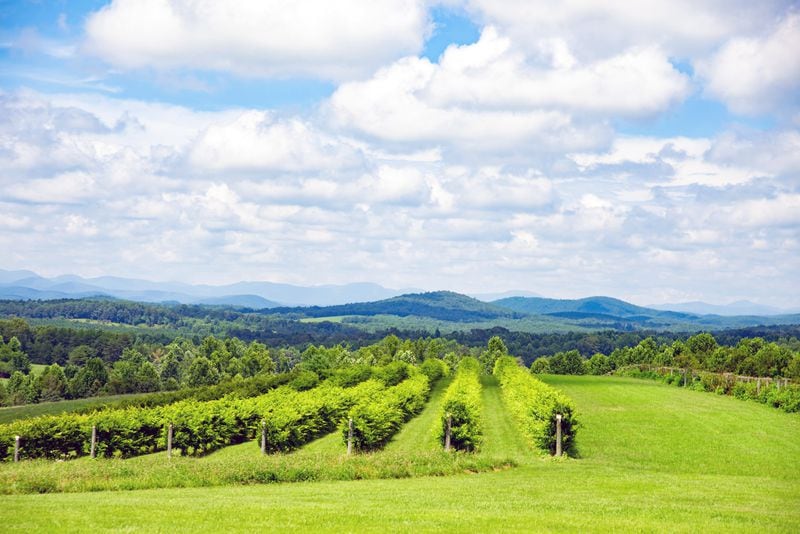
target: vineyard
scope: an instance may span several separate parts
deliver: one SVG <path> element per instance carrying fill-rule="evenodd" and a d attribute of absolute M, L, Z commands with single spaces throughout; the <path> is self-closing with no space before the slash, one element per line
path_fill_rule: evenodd
<path fill-rule="evenodd" d="M 222 448 L 260 438 L 262 453 L 289 452 L 336 430 L 351 451 L 366 452 L 382 449 L 408 420 L 419 413 L 426 405 L 432 385 L 450 372 L 443 360 L 429 359 L 419 366 L 397 362 L 381 367 L 348 369 L 309 389 L 298 390 L 306 381 L 296 379 L 260 395 L 246 398 L 229 395 L 208 402 L 189 399 L 157 406 L 132 406 L 104 409 L 89 413 L 69 413 L 24 419 L 0 426 L 0 460 L 60 459 L 66 460 L 89 456 L 93 458 L 129 458 L 167 450 L 183 456 L 203 456 Z M 473 451 L 479 448 L 481 435 L 480 364 L 475 358 L 464 358 L 460 363 L 440 409 L 439 440 L 445 449 Z M 512 357 L 497 369 L 508 375 L 506 367 L 513 366 L 540 389 L 528 391 L 543 397 L 537 403 L 546 405 L 557 393 L 528 374 Z M 554 429 L 556 413 L 552 410 L 546 414 L 531 411 L 531 420 L 526 422 L 523 407 L 516 418 L 521 428 L 542 423 L 541 417 L 550 418 L 544 425 Z M 572 442 L 571 415 L 567 419 L 563 441 L 567 450 Z M 543 450 L 553 449 L 551 437 L 532 441 L 532 445 Z M 568 402 L 557 406 L 569 409 Z M 286 380 L 275 380 L 274 386 Z"/>
<path fill-rule="evenodd" d="M 793 460 L 799 453 L 800 419 L 761 405 L 630 378 L 533 375 L 512 357 L 500 356 L 487 374 L 483 363 L 466 356 L 452 368 L 435 358 L 416 365 L 399 362 L 377 367 L 353 366 L 318 382 L 280 378 L 265 392 L 249 396 L 234 394 L 208 400 L 186 399 L 160 405 L 110 406 L 100 410 L 21 419 L 2 426 L 4 461 L 0 465 L 4 509 L 0 514 L 11 530 L 52 530 L 65 519 L 78 530 L 107 523 L 101 510 L 115 510 L 116 523 L 153 531 L 166 521 L 192 521 L 176 511 L 174 518 L 151 506 L 148 499 L 203 503 L 205 531 L 229 529 L 231 517 L 246 517 L 249 526 L 319 530 L 374 530 L 390 522 L 406 522 L 408 529 L 519 529 L 644 530 L 674 530 L 675 520 L 686 523 L 688 531 L 700 528 L 734 529 L 741 524 L 765 530 L 796 530 L 800 517 L 795 507 L 800 491 Z M 730 510 L 710 518 L 705 513 L 710 505 Z M 744 502 L 763 511 L 754 515 L 740 511 Z M 19 436 L 18 462 L 14 462 L 15 436 Z M 172 457 L 166 452 L 172 425 Z M 552 460 L 560 448 L 566 461 Z M 50 493 L 38 502 L 31 493 Z M 58 517 L 41 506 L 59 510 Z"/>

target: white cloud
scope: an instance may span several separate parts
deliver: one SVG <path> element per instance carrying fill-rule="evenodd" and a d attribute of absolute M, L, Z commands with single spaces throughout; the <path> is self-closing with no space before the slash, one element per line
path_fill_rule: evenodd
<path fill-rule="evenodd" d="M 795 230 L 800 223 L 800 194 L 790 194 L 784 193 L 771 198 L 752 199 L 726 206 L 720 207 L 716 210 L 728 224 L 739 227 L 760 228 L 778 226 L 787 226 Z"/>
<path fill-rule="evenodd" d="M 279 0 L 239 1 L 234 6 L 213 0 L 117 0 L 90 16 L 86 24 L 86 49 L 118 67 L 132 69 L 151 67 L 159 69 L 188 68 L 225 71 L 248 77 L 310 76 L 331 79 L 340 79 L 368 73 L 385 62 L 421 49 L 429 24 L 424 2 L 417 0 L 342 1 L 308 0 L 285 2 Z"/>
<path fill-rule="evenodd" d="M 711 161 L 734 166 L 747 166 L 757 168 L 771 174 L 799 176 L 800 172 L 800 131 L 794 130 L 775 130 L 763 132 L 729 131 L 723 133 L 715 139 L 708 156 Z"/>
<path fill-rule="evenodd" d="M 568 0 L 555 3 L 544 0 L 468 0 L 467 5 L 485 22 L 496 25 L 531 52 L 552 55 L 559 48 L 552 46 L 553 41 L 562 41 L 581 60 L 604 58 L 615 55 L 633 46 L 649 43 L 661 46 L 671 56 L 692 57 L 709 52 L 725 39 L 743 33 L 755 31 L 771 21 L 794 2 L 790 0 L 766 0 L 755 2 L 747 0 L 641 0 L 634 4 L 620 0 L 599 2 L 587 0 Z"/>
<path fill-rule="evenodd" d="M 98 195 L 102 195 L 93 177 L 85 172 L 76 171 L 62 173 L 51 178 L 43 179 L 23 180 L 7 188 L 5 193 L 11 198 L 29 202 L 63 204 L 72 204 L 89 200 Z"/>
<path fill-rule="evenodd" d="M 734 37 L 708 60 L 698 63 L 699 74 L 706 80 L 706 93 L 724 102 L 736 113 L 754 114 L 778 110 L 787 105 L 796 110 L 798 105 L 797 95 L 800 89 L 800 35 L 800 14 L 790 13 L 769 33 L 755 37 Z"/>
<path fill-rule="evenodd" d="M 687 292 L 725 295 L 743 279 L 770 271 L 770 284 L 755 290 L 767 298 L 793 283 L 798 259 L 797 229 L 796 132 L 788 130 L 766 134 L 738 130 L 713 138 L 618 136 L 607 149 L 570 152 L 573 164 L 556 176 L 535 165 L 479 154 L 474 160 L 420 141 L 409 147 L 363 138 L 344 137 L 316 116 L 278 116 L 260 109 L 206 113 L 175 106 L 80 95 L 28 95 L 7 100 L 0 122 L 0 157 L 3 161 L 0 248 L 11 251 L 0 267 L 45 269 L 92 274 L 114 273 L 148 278 L 219 282 L 251 278 L 310 284 L 370 280 L 397 287 L 483 291 L 518 287 L 556 296 L 584 296 L 591 293 L 657 295 L 674 286 Z M 642 176 L 640 170 L 664 164 L 663 173 Z M 25 160 L 13 155 L 26 147 L 37 154 Z M 555 147 L 554 157 L 564 158 L 567 149 Z M 710 280 L 708 262 L 717 262 Z M 767 249 L 770 255 L 743 252 Z"/>
<path fill-rule="evenodd" d="M 676 70 L 656 48 L 632 49 L 611 58 L 585 64 L 535 65 L 507 39 L 489 27 L 476 44 L 449 47 L 436 65 L 425 58 L 406 57 L 380 70 L 371 79 L 341 84 L 326 106 L 334 123 L 340 127 L 351 128 L 377 138 L 397 142 L 454 144 L 485 152 L 525 146 L 525 150 L 536 152 L 575 150 L 597 146 L 605 141 L 608 131 L 604 119 L 615 116 L 634 117 L 651 115 L 664 111 L 687 95 L 688 79 Z"/>
<path fill-rule="evenodd" d="M 687 95 L 689 79 L 674 69 L 666 56 L 655 47 L 633 48 L 605 59 L 583 64 L 556 58 L 555 65 L 532 66 L 525 54 L 515 49 L 508 38 L 501 37 L 493 27 L 485 29 L 479 41 L 472 45 L 449 48 L 443 55 L 424 93 L 429 101 L 438 107 L 457 106 L 491 109 L 561 109 L 574 112 L 624 117 L 650 115 L 663 111 Z M 562 56 L 569 53 L 562 47 Z"/>
<path fill-rule="evenodd" d="M 189 159 L 192 165 L 203 170 L 214 171 L 226 170 L 235 171 L 252 171 L 275 170 L 298 171 L 321 169 L 335 169 L 359 163 L 359 156 L 354 148 L 331 136 L 324 134 L 307 122 L 294 118 L 279 121 L 271 113 L 259 111 L 246 111 L 232 122 L 212 125 L 203 132 L 190 150 Z"/>

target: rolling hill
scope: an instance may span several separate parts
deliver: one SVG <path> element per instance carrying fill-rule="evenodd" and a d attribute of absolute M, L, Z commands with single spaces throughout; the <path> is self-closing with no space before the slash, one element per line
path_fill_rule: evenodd
<path fill-rule="evenodd" d="M 311 307 L 277 308 L 271 309 L 269 313 L 296 314 L 306 317 L 365 316 L 387 315 L 402 317 L 412 316 L 459 322 L 523 318 L 525 314 L 488 303 L 457 293 L 446 291 L 407 294 L 378 301 L 323 307 L 315 306 Z"/>
<path fill-rule="evenodd" d="M 557 315 L 574 318 L 597 316 L 603 317 L 630 318 L 668 317 L 675 319 L 694 319 L 697 315 L 686 313 L 651 309 L 639 306 L 614 298 L 602 296 L 594 296 L 585 298 L 572 300 L 568 299 L 552 299 L 536 297 L 512 297 L 493 301 L 492 304 L 499 306 L 521 313 L 537 315 Z"/>

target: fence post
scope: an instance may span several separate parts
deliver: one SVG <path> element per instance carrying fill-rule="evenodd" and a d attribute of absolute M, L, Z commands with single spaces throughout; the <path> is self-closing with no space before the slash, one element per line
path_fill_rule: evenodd
<path fill-rule="evenodd" d="M 174 428 L 173 427 L 173 423 L 170 423 L 168 428 L 167 445 L 168 459 L 172 459 L 173 432 Z"/>
<path fill-rule="evenodd" d="M 757 379 L 757 395 L 760 395 L 761 385 L 761 378 Z"/>
<path fill-rule="evenodd" d="M 97 458 L 96 457 L 97 432 L 96 425 L 93 425 L 92 428 L 91 442 L 90 451 L 90 457 L 93 459 Z"/>
<path fill-rule="evenodd" d="M 562 414 L 556 414 L 556 456 L 559 457 L 562 455 Z"/>
<path fill-rule="evenodd" d="M 266 441 L 266 421 L 262 419 L 261 432 L 261 450 L 262 454 L 266 454 L 267 452 Z"/>
<path fill-rule="evenodd" d="M 16 434 L 15 439 L 14 458 L 14 462 L 19 462 L 19 453 L 21 436 L 17 435 Z"/>
<path fill-rule="evenodd" d="M 683 387 L 686 387 L 687 383 L 687 372 L 684 368 L 683 373 Z"/>
<path fill-rule="evenodd" d="M 445 438 L 445 451 L 450 451 L 451 447 L 452 420 L 452 416 L 449 414 L 447 414 L 447 424 Z"/>
<path fill-rule="evenodd" d="M 353 442 L 353 420 L 351 416 L 348 420 L 348 428 L 347 451 L 348 456 L 352 454 Z"/>

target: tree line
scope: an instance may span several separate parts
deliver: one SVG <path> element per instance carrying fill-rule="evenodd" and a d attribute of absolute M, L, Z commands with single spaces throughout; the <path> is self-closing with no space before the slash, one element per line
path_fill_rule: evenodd
<path fill-rule="evenodd" d="M 800 354 L 795 343 L 780 344 L 760 337 L 742 338 L 733 345 L 722 345 L 711 333 L 699 333 L 684 340 L 680 339 L 670 342 L 660 342 L 654 337 L 647 337 L 634 346 L 616 348 L 608 354 L 598 352 L 587 358 L 583 357 L 578 350 L 560 351 L 551 356 L 538 358 L 531 365 L 531 370 L 536 373 L 571 374 L 605 374 L 622 367 L 638 364 L 646 364 L 664 367 L 678 367 L 717 373 L 734 373 L 738 375 L 760 377 L 778 377 L 800 379 Z"/>

